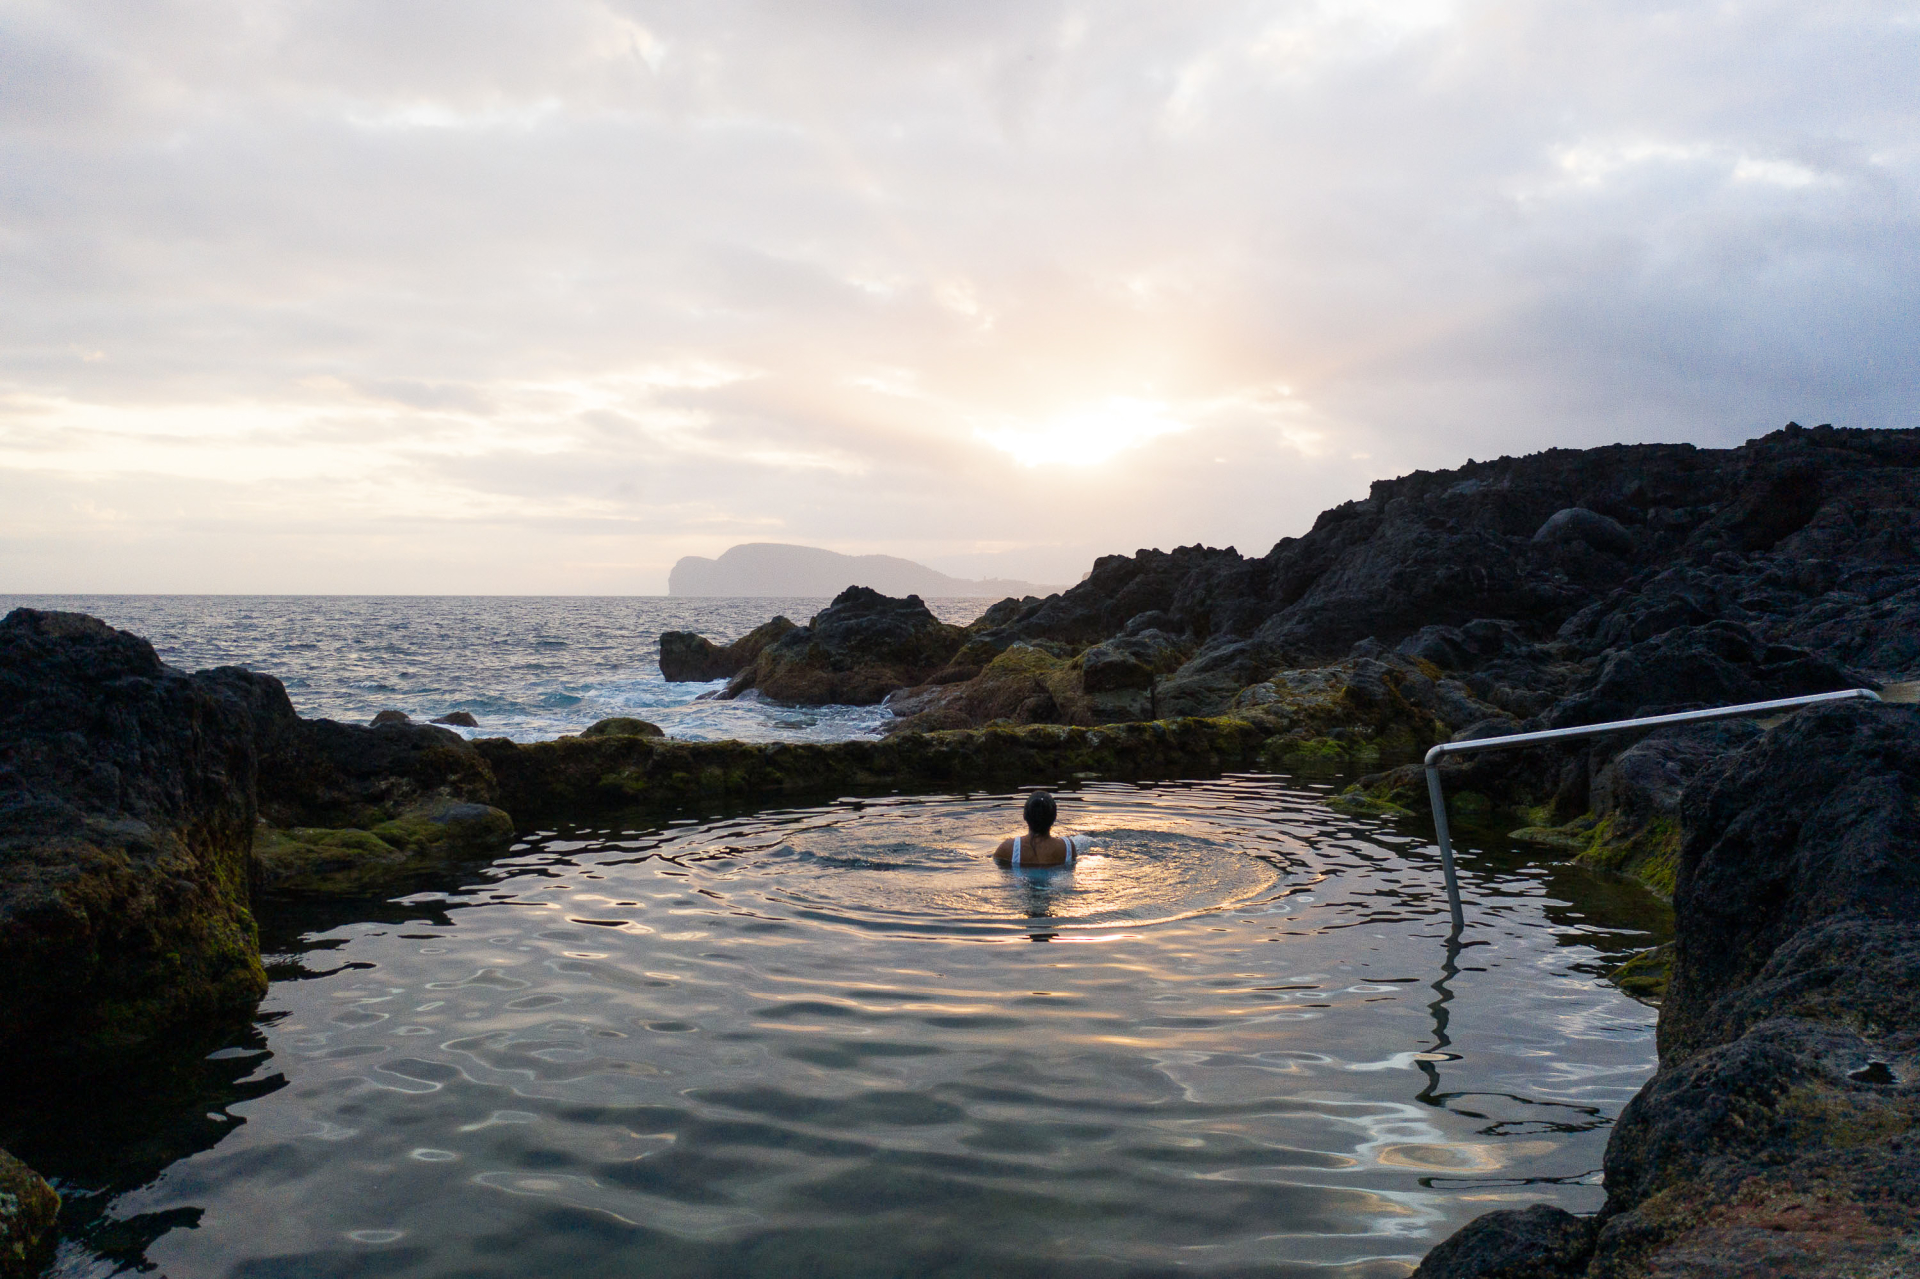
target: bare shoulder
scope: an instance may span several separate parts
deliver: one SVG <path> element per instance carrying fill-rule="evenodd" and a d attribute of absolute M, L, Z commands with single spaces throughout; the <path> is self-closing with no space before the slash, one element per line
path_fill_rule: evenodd
<path fill-rule="evenodd" d="M 1010 837 L 1002 840 L 993 853 L 994 860 L 1005 861 L 1011 861 L 1014 840 Z"/>

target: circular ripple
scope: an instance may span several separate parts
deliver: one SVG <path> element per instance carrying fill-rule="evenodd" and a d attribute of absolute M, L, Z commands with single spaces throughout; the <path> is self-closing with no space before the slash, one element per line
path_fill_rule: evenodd
<path fill-rule="evenodd" d="M 743 823 L 726 829 L 727 843 L 704 848 L 667 847 L 657 850 L 711 876 L 701 889 L 737 910 L 831 926 L 951 935 L 1047 930 L 1099 930 L 1165 923 L 1215 911 L 1246 908 L 1282 895 L 1298 866 L 1272 835 L 1269 814 L 1264 838 L 1237 838 L 1233 827 L 1135 810 L 1122 793 L 1082 799 L 1063 816 L 1063 829 L 1092 835 L 1093 847 L 1070 868 L 1009 868 L 992 861 L 991 852 L 1018 812 L 1005 801 L 903 802 L 779 823 Z"/>

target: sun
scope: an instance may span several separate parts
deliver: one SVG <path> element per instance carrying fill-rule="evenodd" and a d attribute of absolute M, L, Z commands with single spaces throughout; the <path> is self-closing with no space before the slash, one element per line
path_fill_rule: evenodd
<path fill-rule="evenodd" d="M 1114 396 L 1099 403 L 1037 421 L 999 420 L 991 426 L 975 427 L 978 437 L 1011 455 L 1020 465 L 1096 465 L 1159 437 L 1189 430 L 1190 424 L 1174 416 L 1164 402 L 1134 397 Z"/>

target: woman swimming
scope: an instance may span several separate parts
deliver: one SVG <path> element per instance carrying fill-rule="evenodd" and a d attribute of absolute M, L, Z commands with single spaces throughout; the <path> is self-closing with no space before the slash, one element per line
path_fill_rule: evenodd
<path fill-rule="evenodd" d="M 1036 791 L 1028 796 L 1022 810 L 1029 834 L 1003 840 L 993 853 L 996 861 L 1014 867 L 1071 867 L 1079 854 L 1091 847 L 1092 837 L 1083 835 L 1056 837 L 1050 833 L 1057 816 L 1057 805 L 1050 792 Z"/>

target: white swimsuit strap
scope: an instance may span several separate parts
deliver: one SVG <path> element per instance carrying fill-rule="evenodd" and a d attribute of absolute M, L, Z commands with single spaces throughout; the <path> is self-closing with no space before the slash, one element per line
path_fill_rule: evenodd
<path fill-rule="evenodd" d="M 1015 836 L 1013 842 L 1011 864 L 1017 867 L 1020 863 L 1021 843 L 1021 836 Z"/>

